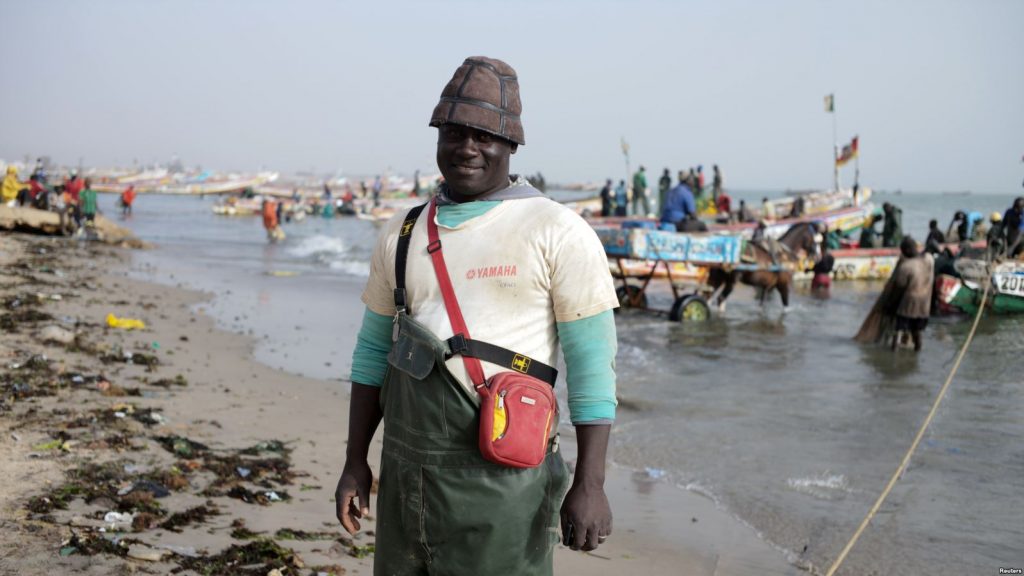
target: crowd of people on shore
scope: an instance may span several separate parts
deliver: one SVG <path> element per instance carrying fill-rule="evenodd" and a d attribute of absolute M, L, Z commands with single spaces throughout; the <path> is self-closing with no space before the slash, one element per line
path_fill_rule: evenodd
<path fill-rule="evenodd" d="M 11 206 L 29 207 L 58 213 L 60 220 L 60 229 L 67 234 L 72 234 L 86 226 L 94 223 L 98 210 L 97 203 L 97 194 L 90 179 L 84 179 L 74 171 L 58 186 L 50 186 L 43 170 L 34 171 L 27 182 L 23 182 L 18 179 L 18 172 L 16 166 L 8 166 L 2 188 L 2 200 L 4 205 Z"/>
<path fill-rule="evenodd" d="M 26 207 L 57 213 L 60 230 L 69 235 L 83 232 L 88 228 L 94 226 L 99 210 L 97 193 L 90 178 L 84 178 L 75 170 L 71 170 L 66 177 L 57 184 L 51 184 L 45 165 L 39 159 L 27 181 L 20 181 L 17 166 L 8 165 L 4 179 L 0 188 L 0 205 Z M 136 194 L 133 186 L 128 186 L 120 196 L 118 202 L 125 216 L 131 215 Z"/>
<path fill-rule="evenodd" d="M 641 166 L 633 175 L 631 187 L 624 179 L 615 184 L 608 178 L 600 192 L 602 217 L 618 217 L 657 218 L 663 226 L 674 226 L 676 230 L 690 232 L 705 231 L 707 227 L 702 220 L 712 218 L 721 224 L 767 222 L 782 218 L 800 217 L 804 212 L 803 201 L 798 198 L 785 214 L 779 214 L 769 198 L 763 198 L 759 209 L 752 209 L 742 198 L 735 206 L 732 198 L 724 187 L 723 175 L 719 167 L 713 164 L 710 183 L 706 180 L 703 166 L 678 171 L 674 181 L 669 168 L 665 168 L 657 183 L 657 197 L 654 197 L 648 184 L 645 166 Z"/>
<path fill-rule="evenodd" d="M 657 183 L 657 197 L 653 198 L 647 179 L 646 169 L 642 164 L 632 177 L 632 186 L 627 186 L 626 180 L 620 180 L 615 186 L 612 179 L 607 179 L 600 193 L 602 217 L 614 216 L 659 217 L 662 221 L 676 223 L 697 220 L 699 214 L 718 214 L 727 218 L 733 216 L 731 198 L 724 190 L 722 173 L 717 164 L 713 166 L 710 186 L 706 180 L 703 165 L 679 171 L 675 185 L 669 168 L 665 168 Z M 748 212 L 747 216 L 753 220 L 753 215 Z M 735 217 L 741 216 L 738 212 Z"/>
<path fill-rule="evenodd" d="M 1004 213 L 993 212 L 986 223 L 981 213 L 960 211 L 956 212 L 945 232 L 940 229 L 936 219 L 929 221 L 929 231 L 922 250 L 911 236 L 902 236 L 899 224 L 889 225 L 891 215 L 898 214 L 899 209 L 887 203 L 883 207 L 885 225 L 882 235 L 882 246 L 899 245 L 900 257 L 894 270 L 856 337 L 858 341 L 867 342 L 878 341 L 886 334 L 893 334 L 888 344 L 894 351 L 904 345 L 920 352 L 922 345 L 922 336 L 935 305 L 935 275 L 937 270 L 953 274 L 952 263 L 956 256 L 950 248 L 950 244 L 960 245 L 959 254 L 964 254 L 984 243 L 984 254 L 975 256 L 992 262 L 1020 258 L 1024 252 L 1024 197 L 1018 197 Z M 873 228 L 878 219 L 873 217 L 862 230 L 861 247 L 869 247 L 875 239 Z"/>
<path fill-rule="evenodd" d="M 1019 197 L 1002 213 L 997 211 L 990 214 L 987 224 L 982 214 L 974 212 L 957 211 L 944 233 L 939 227 L 938 221 L 933 219 L 929 223 L 929 232 L 925 242 L 925 250 L 933 254 L 941 253 L 943 244 L 971 243 L 985 241 L 988 260 L 997 261 L 1004 258 L 1017 258 L 1024 254 L 1024 197 Z"/>

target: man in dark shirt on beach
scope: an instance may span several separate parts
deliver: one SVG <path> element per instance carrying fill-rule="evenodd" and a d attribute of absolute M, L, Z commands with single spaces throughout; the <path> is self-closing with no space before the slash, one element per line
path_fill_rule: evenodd
<path fill-rule="evenodd" d="M 601 207 L 601 217 L 608 217 L 612 215 L 613 211 L 613 198 L 612 181 L 611 179 L 607 179 L 605 184 L 600 191 Z"/>
<path fill-rule="evenodd" d="M 930 254 L 918 252 L 916 243 L 910 235 L 901 240 L 901 257 L 885 289 L 889 313 L 894 313 L 896 322 L 896 333 L 892 336 L 891 349 L 896 350 L 899 344 L 901 333 L 910 333 L 915 351 L 920 351 L 922 346 L 922 333 L 927 325 L 931 310 L 932 294 L 934 282 L 934 260 Z"/>
<path fill-rule="evenodd" d="M 647 184 L 645 168 L 641 165 L 633 177 L 633 190 L 632 207 L 633 215 L 637 217 L 646 217 L 650 212 L 650 208 L 647 190 Z"/>
<path fill-rule="evenodd" d="M 659 188 L 658 204 L 657 209 L 659 213 L 663 210 L 667 202 L 667 195 L 672 186 L 672 182 L 670 174 L 669 168 L 665 168 L 662 175 L 659 180 L 658 184 Z"/>
<path fill-rule="evenodd" d="M 678 185 L 670 190 L 665 204 L 662 208 L 661 217 L 661 222 L 674 224 L 678 227 L 682 223 L 696 216 L 696 206 L 694 197 L 688 183 L 691 179 L 686 173 L 680 172 Z"/>
<path fill-rule="evenodd" d="M 886 202 L 883 206 L 884 219 L 882 235 L 882 247 L 895 247 L 899 246 L 903 239 L 902 226 L 902 210 L 898 207 L 890 203 Z"/>
<path fill-rule="evenodd" d="M 1006 210 L 1002 220 L 1003 229 L 1005 234 L 1006 255 L 1010 258 L 1015 258 L 1024 248 L 1024 238 L 1021 237 L 1024 232 L 1024 197 L 1017 197 L 1010 208 Z"/>
<path fill-rule="evenodd" d="M 925 242 L 925 251 L 934 255 L 941 252 L 941 246 L 945 241 L 945 235 L 939 230 L 937 220 L 933 219 L 929 223 L 929 232 Z"/>

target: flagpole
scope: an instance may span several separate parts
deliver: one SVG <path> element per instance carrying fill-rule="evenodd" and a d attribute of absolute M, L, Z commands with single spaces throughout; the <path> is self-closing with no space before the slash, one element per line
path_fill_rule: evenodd
<path fill-rule="evenodd" d="M 620 137 L 620 142 L 624 158 L 626 170 L 626 176 L 625 181 L 627 186 L 627 190 L 629 190 L 632 184 L 630 168 L 630 164 L 629 153 L 630 148 L 624 137 Z"/>
<path fill-rule="evenodd" d="M 837 121 L 834 100 L 834 92 L 833 94 L 832 107 L 833 129 L 833 161 L 834 183 L 834 191 L 839 193 L 839 167 L 837 161 L 839 149 L 837 131 Z"/>

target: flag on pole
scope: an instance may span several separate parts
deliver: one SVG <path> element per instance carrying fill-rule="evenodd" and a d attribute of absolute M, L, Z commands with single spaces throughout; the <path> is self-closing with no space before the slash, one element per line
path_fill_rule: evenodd
<path fill-rule="evenodd" d="M 824 102 L 825 112 L 830 113 L 834 113 L 834 94 L 829 94 L 824 97 Z"/>
<path fill-rule="evenodd" d="M 858 141 L 859 137 L 855 136 L 849 144 L 845 145 L 836 160 L 836 166 L 840 167 L 847 163 L 850 160 L 858 156 Z"/>
<path fill-rule="evenodd" d="M 620 142 L 622 151 L 624 155 L 628 155 L 629 153 L 630 147 L 628 143 L 625 139 L 624 137 L 620 137 Z"/>

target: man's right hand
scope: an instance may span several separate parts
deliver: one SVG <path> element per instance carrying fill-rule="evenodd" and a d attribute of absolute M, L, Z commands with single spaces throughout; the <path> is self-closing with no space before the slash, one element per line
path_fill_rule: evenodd
<path fill-rule="evenodd" d="M 372 482 L 373 474 L 366 460 L 353 461 L 347 460 L 337 486 L 335 494 L 336 506 L 336 516 L 344 528 L 349 534 L 353 535 L 360 530 L 361 526 L 358 520 L 369 514 L 369 498 Z"/>

